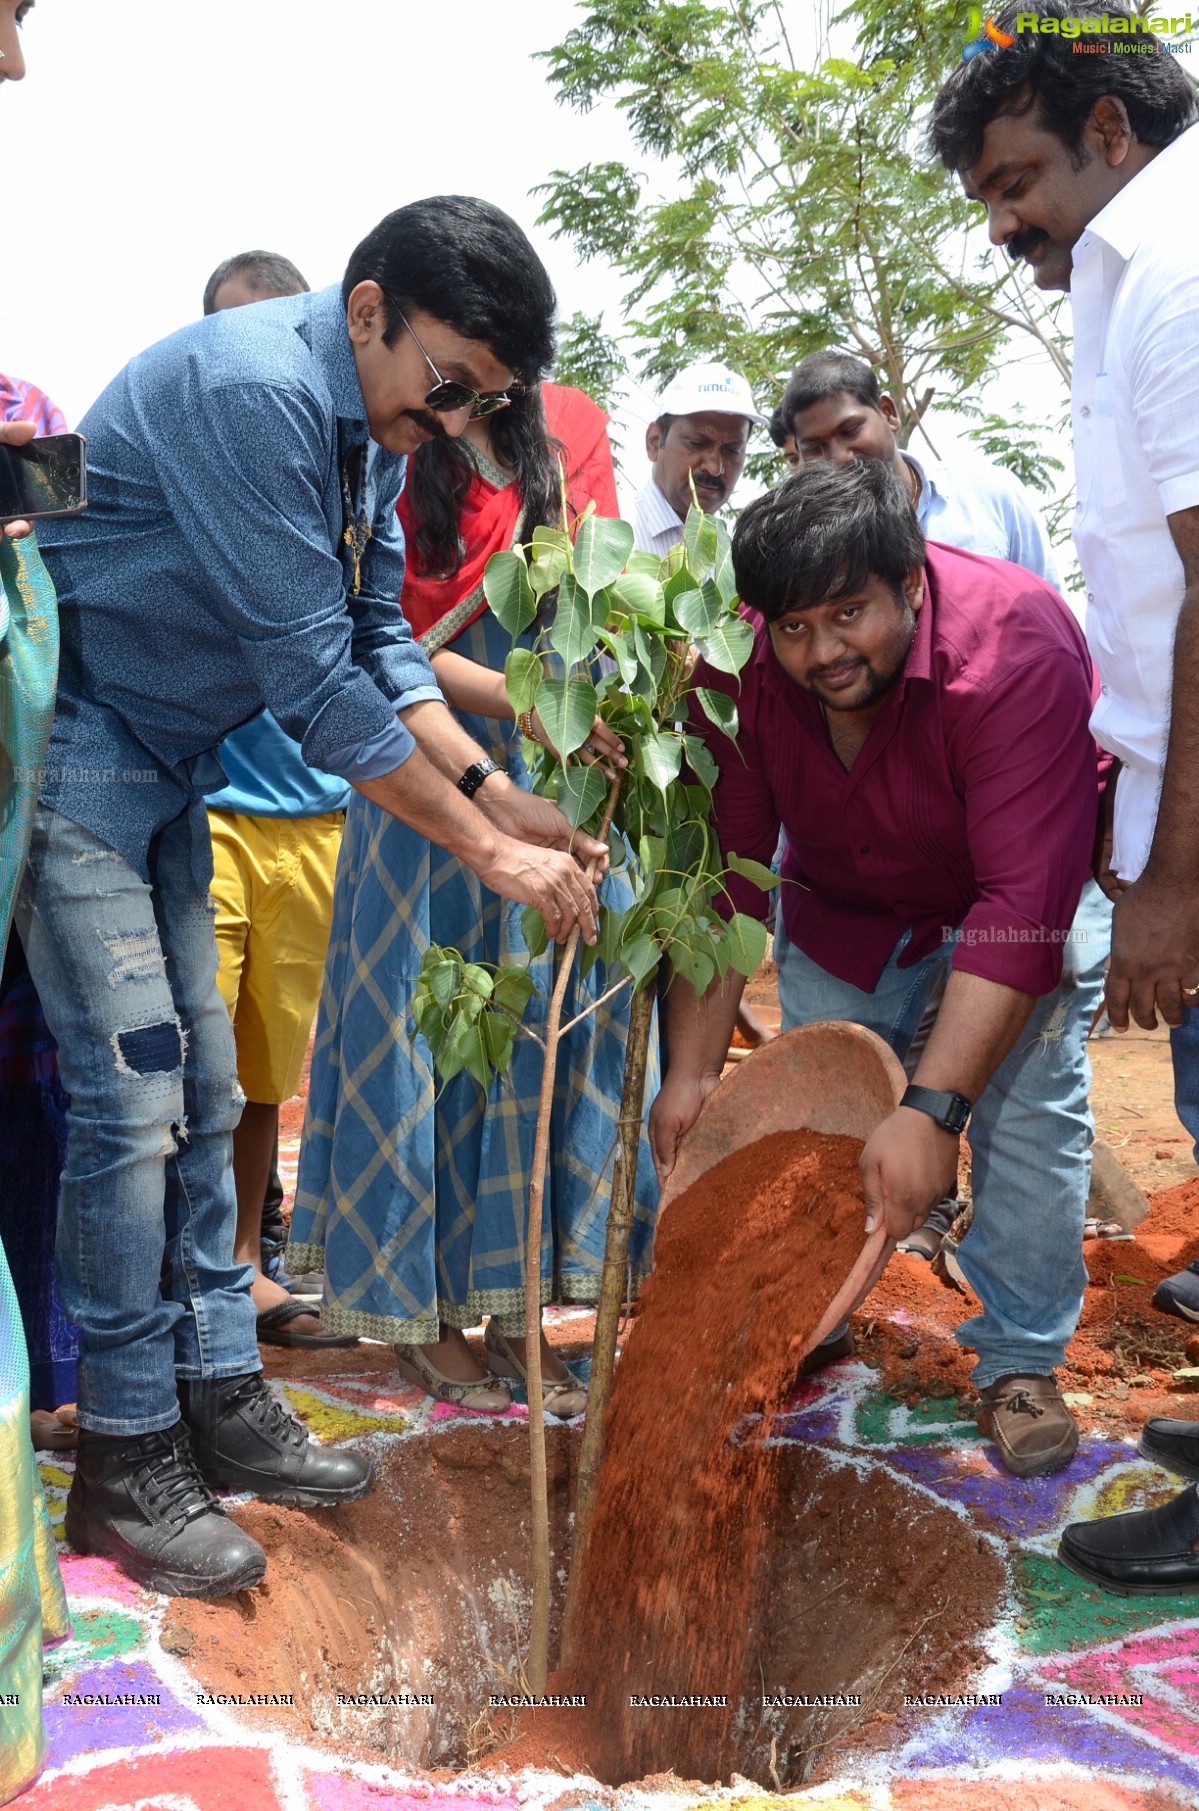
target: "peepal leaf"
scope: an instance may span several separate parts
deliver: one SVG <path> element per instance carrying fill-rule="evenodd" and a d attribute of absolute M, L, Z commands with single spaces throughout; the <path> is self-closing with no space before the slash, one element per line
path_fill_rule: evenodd
<path fill-rule="evenodd" d="M 644 776 L 666 796 L 671 785 L 678 777 L 681 765 L 682 743 L 675 734 L 657 733 L 640 738 L 637 743 L 637 754 Z"/>
<path fill-rule="evenodd" d="M 559 653 L 568 668 L 585 659 L 595 647 L 598 634 L 604 623 L 606 615 L 606 596 L 602 594 L 592 597 L 578 585 L 569 572 L 563 574 L 559 587 L 557 605 L 549 632 L 550 645 Z"/>
<path fill-rule="evenodd" d="M 575 580 L 590 597 L 610 584 L 620 576 L 633 549 L 634 532 L 632 526 L 624 521 L 592 515 L 580 523 L 575 538 L 573 565 Z"/>
<path fill-rule="evenodd" d="M 603 804 L 607 796 L 608 784 L 598 766 L 574 765 L 561 769 L 558 776 L 559 806 L 574 830 L 587 822 Z"/>
<path fill-rule="evenodd" d="M 582 679 L 543 679 L 537 692 L 537 711 L 550 741 L 562 760 L 580 747 L 586 739 L 596 716 L 598 705 L 598 695 L 594 686 Z"/>
<path fill-rule="evenodd" d="M 674 600 L 673 608 L 676 619 L 689 635 L 697 639 L 710 635 L 728 614 L 727 610 L 716 588 L 710 581 L 706 581 L 700 589 L 687 591 Z"/>
<path fill-rule="evenodd" d="M 767 937 L 765 926 L 758 921 L 738 912 L 728 922 L 725 928 L 725 937 L 731 956 L 731 966 L 748 978 L 754 974 L 765 956 Z"/>
<path fill-rule="evenodd" d="M 778 884 L 779 876 L 763 863 L 734 854 L 729 854 L 726 861 L 729 869 L 747 879 L 760 890 L 769 892 Z"/>
<path fill-rule="evenodd" d="M 523 559 L 513 550 L 505 550 L 490 556 L 484 571 L 484 591 L 493 613 L 512 637 L 519 635 L 533 620 L 536 613 L 536 602 Z"/>
<path fill-rule="evenodd" d="M 659 582 L 643 573 L 625 571 L 610 587 L 609 595 L 614 606 L 634 617 L 640 617 L 654 626 L 664 627 L 666 615 L 663 589 Z"/>
<path fill-rule="evenodd" d="M 755 634 L 749 624 L 741 617 L 727 613 L 711 630 L 696 638 L 700 654 L 717 670 L 731 674 L 738 673 L 752 654 Z"/>
<path fill-rule="evenodd" d="M 695 693 L 706 716 L 730 738 L 736 739 L 739 725 L 738 710 L 735 701 L 726 693 L 705 687 L 698 687 Z"/>
<path fill-rule="evenodd" d="M 506 657 L 504 671 L 507 696 L 517 717 L 534 707 L 536 693 L 543 676 L 543 668 L 536 654 L 526 648 L 513 648 Z"/>

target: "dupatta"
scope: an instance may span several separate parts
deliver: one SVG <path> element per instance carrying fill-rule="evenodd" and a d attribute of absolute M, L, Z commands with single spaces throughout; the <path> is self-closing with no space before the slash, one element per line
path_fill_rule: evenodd
<path fill-rule="evenodd" d="M 482 582 L 486 563 L 494 553 L 511 548 L 520 535 L 522 508 L 518 487 L 472 448 L 477 467 L 463 502 L 458 526 L 466 550 L 461 568 L 449 579 L 419 575 L 408 566 L 400 602 L 405 616 L 425 652 L 431 654 L 447 644 L 488 608 Z M 612 456 L 607 437 L 608 415 L 581 390 L 549 383 L 542 386 L 549 436 L 563 448 L 570 528 L 592 499 L 600 515 L 618 515 Z M 415 526 L 406 490 L 397 501 L 397 512 L 407 540 L 414 536 Z"/>

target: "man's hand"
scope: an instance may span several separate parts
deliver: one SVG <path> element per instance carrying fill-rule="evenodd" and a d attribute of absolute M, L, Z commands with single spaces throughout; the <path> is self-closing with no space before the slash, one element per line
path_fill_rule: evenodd
<path fill-rule="evenodd" d="M 899 1107 L 881 1124 L 865 1144 L 860 1163 L 867 1212 L 866 1229 L 868 1234 L 884 1221 L 888 1236 L 898 1241 L 924 1222 L 933 1206 L 951 1192 L 957 1180 L 959 1138 L 936 1124 L 928 1115 L 912 1108 Z"/>
<path fill-rule="evenodd" d="M 583 765 L 598 765 L 609 780 L 614 779 L 618 770 L 627 769 L 628 763 L 624 743 L 598 714 L 594 720 L 586 742 L 576 751 L 572 759 Z M 538 713 L 533 711 L 531 721 L 535 738 L 561 763 L 561 757 L 546 733 Z"/>
<path fill-rule="evenodd" d="M 679 1141 L 694 1123 L 704 1101 L 720 1082 L 720 1074 L 708 1072 L 686 1078 L 678 1072 L 669 1072 L 650 1110 L 648 1128 L 652 1154 L 660 1185 L 664 1185 L 675 1164 Z"/>
<path fill-rule="evenodd" d="M 0 423 L 0 444 L 20 446 L 25 444 L 36 436 L 37 430 L 36 424 L 31 421 L 18 421 L 16 422 Z M 0 532 L 12 539 L 20 538 L 32 532 L 31 524 L 23 519 L 4 523 Z"/>
<path fill-rule="evenodd" d="M 505 898 L 534 907 L 543 917 L 549 937 L 557 943 L 566 942 L 577 920 L 584 943 L 591 945 L 597 941 L 598 903 L 594 887 L 571 855 L 532 847 L 529 843 L 502 834 L 496 838 L 495 855 L 484 864 L 472 865 L 484 884 Z"/>
<path fill-rule="evenodd" d="M 1199 996 L 1183 1001 L 1182 988 L 1199 982 L 1199 896 L 1193 887 L 1157 879 L 1150 864 L 1140 878 L 1117 898 L 1112 922 L 1112 952 L 1105 988 L 1106 1004 L 1113 1030 L 1128 1030 L 1129 1014 L 1145 1030 L 1156 1028 L 1158 1011 L 1169 1026 L 1182 1024 L 1182 1006 L 1199 1003 Z"/>
<path fill-rule="evenodd" d="M 563 814 L 551 801 L 522 790 L 503 774 L 488 776 L 475 795 L 474 802 L 485 814 L 490 822 L 507 837 L 543 848 L 568 852 L 580 868 L 586 869 L 590 863 L 595 862 L 595 873 L 602 875 L 608 864 L 608 845 L 580 831 L 574 831 Z"/>

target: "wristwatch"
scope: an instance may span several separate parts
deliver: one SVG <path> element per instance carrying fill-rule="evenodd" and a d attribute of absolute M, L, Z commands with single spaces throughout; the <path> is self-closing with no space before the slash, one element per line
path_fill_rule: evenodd
<path fill-rule="evenodd" d="M 972 1109 L 972 1102 L 956 1092 L 943 1092 L 915 1085 L 908 1085 L 898 1105 L 926 1113 L 943 1129 L 956 1135 L 964 1130 Z"/>
<path fill-rule="evenodd" d="M 458 788 L 468 799 L 472 799 L 483 783 L 490 775 L 501 771 L 499 764 L 487 756 L 467 767 L 456 783 Z"/>

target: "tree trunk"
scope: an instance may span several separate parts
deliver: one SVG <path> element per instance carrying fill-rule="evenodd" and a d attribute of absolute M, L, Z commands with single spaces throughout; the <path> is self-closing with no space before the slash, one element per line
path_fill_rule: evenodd
<path fill-rule="evenodd" d="M 649 1040 L 657 991 L 651 981 L 632 997 L 620 1111 L 620 1140 L 614 1172 L 588 1391 L 588 1405 L 577 1480 L 574 1534 L 563 1643 L 564 1658 L 570 1663 L 578 1626 L 578 1597 L 603 1445 L 604 1421 L 613 1378 L 620 1314 L 625 1295 L 628 1246 L 633 1221 L 637 1165 L 642 1122 Z"/>
<path fill-rule="evenodd" d="M 581 935 L 576 923 L 563 949 L 547 1013 L 543 1070 L 529 1190 L 525 1277 L 526 1308 L 525 1351 L 529 1418 L 532 1525 L 532 1601 L 527 1672 L 531 1692 L 544 1693 L 547 1678 L 550 1593 L 549 1522 L 541 1354 L 540 1253 L 550 1127 L 563 1002 Z M 622 782 L 619 774 L 612 783 L 598 837 L 606 840 Z"/>

